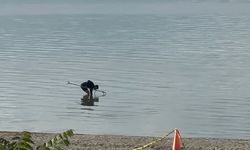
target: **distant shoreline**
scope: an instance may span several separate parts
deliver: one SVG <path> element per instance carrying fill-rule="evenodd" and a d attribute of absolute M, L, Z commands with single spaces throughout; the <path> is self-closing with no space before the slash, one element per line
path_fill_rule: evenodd
<path fill-rule="evenodd" d="M 154 140 L 159 139 L 159 137 L 135 136 L 110 135 L 101 135 L 79 134 L 75 134 L 71 139 L 71 144 L 69 148 L 71 150 L 86 150 L 84 149 L 93 150 L 97 149 L 100 150 L 131 150 L 136 147 L 142 145 L 146 144 Z M 250 139 L 231 139 L 209 138 L 184 138 L 182 140 L 185 146 L 186 150 L 209 150 L 213 149 L 228 150 L 228 149 L 233 150 L 250 150 Z M 161 150 L 165 149 L 167 150 L 171 150 L 172 142 L 172 138 L 167 138 L 162 141 L 157 143 L 150 146 L 147 150 Z M 57 134 L 51 133 L 38 133 L 34 132 L 36 133 L 32 133 L 32 138 L 36 144 L 40 144 L 47 141 Z M 3 138 L 9 139 L 15 136 L 19 136 L 21 132 L 16 132 L 0 131 L 0 137 Z"/>

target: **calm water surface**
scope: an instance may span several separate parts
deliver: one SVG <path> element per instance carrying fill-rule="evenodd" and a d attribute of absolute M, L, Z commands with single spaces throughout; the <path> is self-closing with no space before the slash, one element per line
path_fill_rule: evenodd
<path fill-rule="evenodd" d="M 181 15 L 58 15 L 28 16 L 0 16 L 0 130 L 20 131 L 24 130 L 44 132 L 60 132 L 70 128 L 79 133 L 141 135 L 160 136 L 174 128 L 179 128 L 183 136 L 194 137 L 211 137 L 250 138 L 250 33 L 250 16 L 196 15 L 191 16 Z M 85 106 L 81 105 L 82 90 L 78 87 L 66 84 L 68 80 L 78 84 L 89 79 L 95 81 L 101 89 L 107 92 L 106 97 L 99 97 L 99 102 L 95 102 L 93 106 Z"/>

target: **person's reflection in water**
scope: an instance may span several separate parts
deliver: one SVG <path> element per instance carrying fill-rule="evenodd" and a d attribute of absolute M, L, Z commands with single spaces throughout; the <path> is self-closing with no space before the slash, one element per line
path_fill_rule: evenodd
<path fill-rule="evenodd" d="M 88 95 L 84 95 L 82 99 L 81 100 L 81 105 L 88 106 L 94 106 L 95 101 L 96 102 L 99 102 L 99 97 L 95 97 L 91 96 L 89 97 Z"/>

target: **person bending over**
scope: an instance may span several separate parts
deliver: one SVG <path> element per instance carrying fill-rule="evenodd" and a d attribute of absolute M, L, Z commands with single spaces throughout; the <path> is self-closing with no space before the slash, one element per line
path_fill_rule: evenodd
<path fill-rule="evenodd" d="M 92 81 L 88 80 L 88 81 L 82 83 L 81 85 L 81 89 L 85 92 L 86 92 L 89 99 L 93 98 L 93 89 L 96 90 L 100 87 L 99 86 L 94 84 Z"/>

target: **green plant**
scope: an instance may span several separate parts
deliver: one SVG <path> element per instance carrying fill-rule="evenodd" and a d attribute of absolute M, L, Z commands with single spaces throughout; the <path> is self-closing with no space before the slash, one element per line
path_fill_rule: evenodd
<path fill-rule="evenodd" d="M 9 147 L 13 147 L 12 144 L 9 144 L 11 143 L 7 140 L 3 138 L 0 138 L 0 150 L 7 150 L 12 149 Z"/>
<path fill-rule="evenodd" d="M 36 150 L 62 150 L 62 146 L 69 146 L 70 142 L 69 141 L 69 137 L 72 137 L 74 135 L 73 130 L 68 130 L 64 132 L 63 133 L 56 136 L 47 142 L 42 145 L 36 147 Z"/>
<path fill-rule="evenodd" d="M 0 150 L 63 150 L 62 146 L 69 146 L 70 143 L 68 139 L 74 135 L 73 130 L 67 130 L 61 134 L 57 135 L 53 138 L 47 142 L 41 145 L 37 146 L 34 145 L 36 144 L 32 141 L 31 137 L 31 133 L 26 131 L 22 132 L 21 136 L 12 138 L 10 141 L 3 138 L 0 138 Z M 33 148 L 36 147 L 35 149 Z"/>
<path fill-rule="evenodd" d="M 0 141 L 0 150 L 32 150 L 32 146 L 34 143 L 31 139 L 31 134 L 29 132 L 25 131 L 23 132 L 22 133 L 20 137 L 15 137 L 11 139 L 13 140 L 9 141 L 8 140 L 1 138 Z"/>

